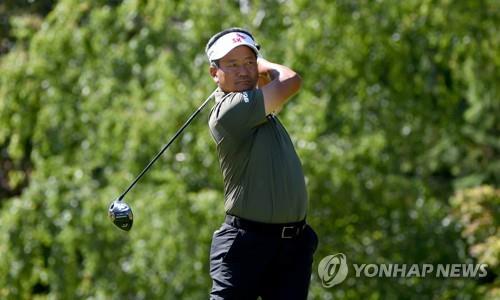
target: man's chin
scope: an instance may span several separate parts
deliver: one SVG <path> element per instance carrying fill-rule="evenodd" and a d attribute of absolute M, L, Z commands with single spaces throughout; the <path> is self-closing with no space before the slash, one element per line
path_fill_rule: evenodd
<path fill-rule="evenodd" d="M 250 83 L 242 83 L 240 84 L 236 84 L 235 87 L 235 91 L 240 92 L 254 89 L 257 86 Z"/>
<path fill-rule="evenodd" d="M 220 86 L 220 87 L 225 93 L 234 92 L 241 92 L 245 91 L 252 90 L 257 87 L 256 86 L 249 83 L 244 83 L 246 84 L 241 83 L 243 84 L 235 84 L 234 86 L 230 87 L 224 87 Z"/>

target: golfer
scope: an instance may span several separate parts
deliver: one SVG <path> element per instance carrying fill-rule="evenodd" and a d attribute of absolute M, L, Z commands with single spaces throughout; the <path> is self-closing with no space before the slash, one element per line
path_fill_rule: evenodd
<path fill-rule="evenodd" d="M 210 253 L 210 273 L 213 283 L 210 299 L 256 299 L 259 295 L 263 299 L 307 299 L 313 256 L 318 244 L 318 237 L 311 227 L 305 222 L 308 200 L 302 166 L 288 133 L 276 115 L 291 96 L 301 88 L 301 77 L 289 68 L 266 60 L 259 55 L 259 47 L 250 33 L 240 28 L 231 28 L 215 34 L 206 44 L 206 53 L 210 62 L 210 75 L 218 86 L 214 104 L 209 117 L 210 132 L 216 143 L 224 184 L 226 218 L 222 225 L 213 235 Z"/>

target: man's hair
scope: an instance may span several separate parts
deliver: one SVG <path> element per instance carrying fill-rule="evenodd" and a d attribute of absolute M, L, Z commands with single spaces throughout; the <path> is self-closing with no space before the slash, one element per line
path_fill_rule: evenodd
<path fill-rule="evenodd" d="M 205 48 L 205 52 L 208 52 L 208 50 L 218 39 L 227 34 L 233 32 L 240 32 L 246 34 L 251 37 L 251 38 L 254 42 L 257 49 L 260 50 L 260 45 L 256 43 L 254 38 L 252 34 L 249 31 L 242 28 L 236 27 L 231 27 L 233 28 L 229 28 L 217 33 L 211 37 L 207 43 Z M 218 66 L 218 61 L 211 61 L 210 63 L 216 65 L 214 66 Z"/>

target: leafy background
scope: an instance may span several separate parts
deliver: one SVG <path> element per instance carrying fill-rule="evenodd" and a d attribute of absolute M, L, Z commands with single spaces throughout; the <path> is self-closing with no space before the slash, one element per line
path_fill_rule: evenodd
<path fill-rule="evenodd" d="M 207 110 L 198 117 L 126 198 L 134 209 L 135 225 L 129 233 L 118 231 L 106 217 L 107 208 L 215 86 L 208 75 L 208 66 L 203 50 L 208 37 L 226 27 L 239 26 L 253 31 L 267 58 L 290 66 L 303 76 L 303 88 L 281 114 L 304 164 L 310 199 L 309 221 L 321 237 L 313 268 L 326 255 L 344 252 L 350 263 L 488 263 L 487 278 L 353 278 L 352 273 L 344 283 L 325 290 L 314 271 L 310 291 L 310 299 L 500 299 L 500 238 L 499 83 L 500 4 L 493 0 L 325 1 L 224 1 L 6 0 L 0 2 L 0 225 L 0 299 L 206 299 L 211 284 L 208 272 L 208 255 L 211 235 L 223 220 L 222 182 L 214 145 L 207 130 Z"/>

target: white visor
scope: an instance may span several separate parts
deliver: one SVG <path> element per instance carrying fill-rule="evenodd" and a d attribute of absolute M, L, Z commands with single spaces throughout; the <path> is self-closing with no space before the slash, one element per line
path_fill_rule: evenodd
<path fill-rule="evenodd" d="M 248 35 L 244 33 L 240 32 L 231 32 L 224 35 L 217 40 L 207 51 L 207 56 L 210 61 L 214 61 L 220 59 L 236 47 L 243 45 L 250 47 L 258 57 L 259 51 L 253 39 Z"/>

